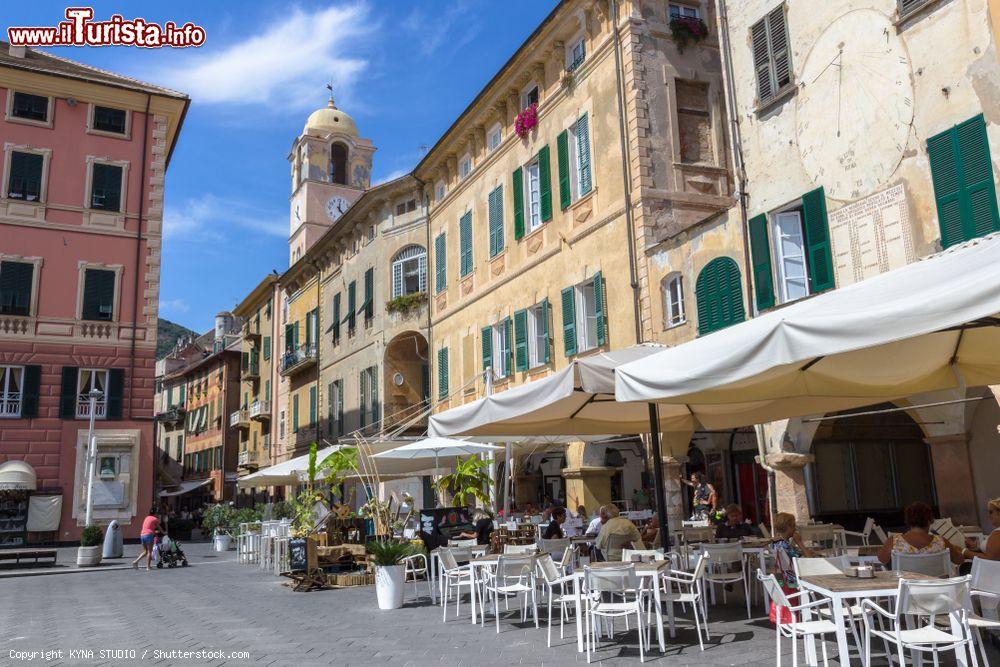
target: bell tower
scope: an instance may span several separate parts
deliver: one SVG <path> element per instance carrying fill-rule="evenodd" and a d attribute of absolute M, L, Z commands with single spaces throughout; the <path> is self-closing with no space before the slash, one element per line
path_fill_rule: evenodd
<path fill-rule="evenodd" d="M 292 188 L 290 209 L 289 263 L 294 264 L 323 233 L 336 222 L 370 185 L 372 159 L 375 149 L 369 139 L 360 138 L 356 124 L 351 117 L 336 106 L 332 92 L 332 86 L 327 85 L 331 92 L 327 105 L 309 115 L 301 134 L 294 141 L 288 159 L 291 168 Z"/>

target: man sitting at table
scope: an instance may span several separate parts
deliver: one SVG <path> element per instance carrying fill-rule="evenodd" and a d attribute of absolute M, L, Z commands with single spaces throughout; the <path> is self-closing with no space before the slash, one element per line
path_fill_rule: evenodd
<path fill-rule="evenodd" d="M 725 507 L 725 521 L 716 527 L 716 539 L 738 540 L 755 535 L 756 533 L 753 527 L 743 521 L 743 515 L 741 507 L 736 504 L 731 504 Z"/>
<path fill-rule="evenodd" d="M 567 513 L 565 507 L 556 507 L 551 510 L 551 521 L 543 532 L 542 539 L 562 539 L 565 537 L 562 525 L 567 520 Z"/>
<path fill-rule="evenodd" d="M 620 516 L 618 508 L 614 504 L 602 508 L 608 517 L 596 539 L 595 546 L 605 557 L 609 561 L 622 561 L 622 548 L 636 548 L 640 549 L 644 547 L 640 533 L 631 520 Z"/>
<path fill-rule="evenodd" d="M 601 506 L 598 510 L 597 515 L 590 522 L 585 533 L 588 535 L 598 535 L 604 523 L 608 520 L 607 509 L 605 506 Z"/>

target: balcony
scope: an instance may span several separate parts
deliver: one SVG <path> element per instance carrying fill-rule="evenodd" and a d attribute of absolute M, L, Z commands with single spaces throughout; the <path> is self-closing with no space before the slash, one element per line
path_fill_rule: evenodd
<path fill-rule="evenodd" d="M 257 342 L 261 339 L 261 334 L 258 328 L 246 324 L 243 328 L 242 333 L 245 340 L 252 342 Z"/>
<path fill-rule="evenodd" d="M 255 361 L 253 361 L 241 369 L 241 380 L 247 381 L 259 379 L 259 364 Z"/>
<path fill-rule="evenodd" d="M 249 410 L 245 409 L 240 409 L 231 413 L 229 423 L 230 427 L 249 428 L 250 422 Z"/>
<path fill-rule="evenodd" d="M 12 391 L 6 392 L 0 391 L 0 417 L 4 417 L 15 418 L 20 416 L 22 399 L 21 392 Z"/>
<path fill-rule="evenodd" d="M 270 402 L 266 400 L 258 400 L 251 403 L 249 407 L 249 415 L 251 420 L 263 421 L 270 420 Z"/>
<path fill-rule="evenodd" d="M 90 403 L 89 399 L 80 397 L 77 401 L 76 410 L 76 419 L 90 419 Z M 101 399 L 94 402 L 94 418 L 100 420 L 105 419 L 107 412 L 107 399 Z"/>
<path fill-rule="evenodd" d="M 318 349 L 317 344 L 304 344 L 285 353 L 281 359 L 280 373 L 285 376 L 290 376 L 316 365 Z"/>
<path fill-rule="evenodd" d="M 264 435 L 262 441 L 262 451 L 266 452 L 270 450 L 271 441 L 270 439 L 270 435 Z"/>
<path fill-rule="evenodd" d="M 156 415 L 156 419 L 164 424 L 177 425 L 183 422 L 185 415 L 185 408 L 183 404 L 179 404 L 177 405 L 171 406 L 166 410 Z"/>
<path fill-rule="evenodd" d="M 257 468 L 260 464 L 259 452 L 256 450 L 245 450 L 240 452 L 239 451 L 238 462 L 238 466 L 248 468 Z"/>

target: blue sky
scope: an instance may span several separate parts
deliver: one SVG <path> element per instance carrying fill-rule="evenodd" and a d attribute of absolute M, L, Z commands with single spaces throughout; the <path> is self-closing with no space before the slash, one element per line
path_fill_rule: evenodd
<path fill-rule="evenodd" d="M 267 272 L 287 269 L 288 199 L 291 190 L 287 152 L 311 111 L 326 104 L 325 83 L 334 81 L 337 105 L 354 117 L 363 136 L 372 139 L 378 150 L 374 157 L 373 182 L 383 181 L 407 172 L 436 140 L 555 5 L 558 0 L 371 0 L 319 2 L 193 2 L 174 0 L 170 2 L 95 2 L 95 21 L 116 13 L 157 22 L 195 23 L 206 29 L 206 44 L 198 49 L 58 48 L 53 53 L 187 92 L 193 100 L 168 172 L 161 292 L 161 316 L 202 332 L 210 327 L 216 311 L 232 308 Z M 5 8 L 2 25 L 56 25 L 66 5 L 49 2 L 15 4 Z"/>

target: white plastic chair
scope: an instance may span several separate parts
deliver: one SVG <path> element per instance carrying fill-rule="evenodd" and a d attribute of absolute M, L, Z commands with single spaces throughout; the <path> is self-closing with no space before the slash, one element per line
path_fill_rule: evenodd
<path fill-rule="evenodd" d="M 461 587 L 468 587 L 471 594 L 471 587 L 476 584 L 472 579 L 467 568 L 459 565 L 455 550 L 448 548 L 439 548 L 438 557 L 443 569 L 440 575 L 444 588 L 441 598 L 441 603 L 443 610 L 443 622 L 447 620 L 447 603 L 452 589 L 455 588 L 456 606 L 456 618 L 460 612 Z"/>
<path fill-rule="evenodd" d="M 490 579 L 485 582 L 484 587 L 487 592 L 491 594 L 497 634 L 499 634 L 499 597 L 522 596 L 522 622 L 526 619 L 527 611 L 527 598 L 530 593 L 535 627 L 539 627 L 537 609 L 537 602 L 534 572 L 535 555 L 503 555 L 498 558 L 496 570 Z"/>
<path fill-rule="evenodd" d="M 871 517 L 867 517 L 866 521 L 862 530 L 859 532 L 844 530 L 843 532 L 845 536 L 850 536 L 859 538 L 863 546 L 869 546 L 870 537 L 875 526 L 875 520 Z"/>
<path fill-rule="evenodd" d="M 621 566 L 596 568 L 585 567 L 584 577 L 586 590 L 587 640 L 587 662 L 591 662 L 592 650 L 598 639 L 595 635 L 595 620 L 602 618 L 611 619 L 613 632 L 615 618 L 627 618 L 634 613 L 636 616 L 640 655 L 640 662 L 644 662 L 644 643 L 645 639 L 643 611 L 644 594 L 633 564 Z M 609 594 L 610 600 L 604 600 L 604 594 Z"/>
<path fill-rule="evenodd" d="M 558 568 L 564 572 L 568 572 L 570 568 L 574 566 L 576 553 L 574 548 L 571 544 L 566 546 L 561 555 L 559 560 L 552 559 Z"/>
<path fill-rule="evenodd" d="M 451 547 L 467 548 L 474 547 L 478 545 L 477 538 L 470 538 L 466 539 L 448 539 L 448 546 Z"/>
<path fill-rule="evenodd" d="M 829 557 L 797 558 L 793 559 L 793 565 L 797 579 L 806 576 L 839 575 L 843 574 L 849 566 L 848 558 L 844 556 Z M 859 651 L 864 649 L 855 624 L 863 622 L 863 611 L 859 605 L 845 604 L 843 609 L 845 618 Z M 820 616 L 832 620 L 832 610 L 821 608 L 817 610 Z"/>
<path fill-rule="evenodd" d="M 525 545 L 518 545 L 508 544 L 503 546 L 504 555 L 532 555 L 538 552 L 537 546 L 533 544 Z"/>
<path fill-rule="evenodd" d="M 579 596 L 581 602 L 585 602 L 582 597 L 574 594 L 571 587 L 567 591 L 567 585 L 573 581 L 574 576 L 564 574 L 553 560 L 550 554 L 543 554 L 536 559 L 541 578 L 541 582 L 545 586 L 548 610 L 547 637 L 547 646 L 551 648 L 552 618 L 552 609 L 553 603 L 558 604 L 560 608 L 560 639 L 564 638 L 564 621 L 568 618 L 567 603 L 575 603 Z"/>
<path fill-rule="evenodd" d="M 723 601 L 727 599 L 725 585 L 730 585 L 737 582 L 742 582 L 744 588 L 746 608 L 748 619 L 751 619 L 749 584 L 742 546 L 738 543 L 726 543 L 722 544 L 704 544 L 700 546 L 709 558 L 709 565 L 703 579 L 711 584 L 723 584 Z"/>
<path fill-rule="evenodd" d="M 404 570 L 404 583 L 408 576 L 412 576 L 415 597 L 419 597 L 418 588 L 418 576 L 423 576 L 427 584 L 428 592 L 429 597 L 433 598 L 429 573 L 427 556 L 423 553 L 417 553 L 407 557 L 403 560 Z"/>
<path fill-rule="evenodd" d="M 862 600 L 866 629 L 865 664 L 870 665 L 871 656 L 870 649 L 872 637 L 877 637 L 896 646 L 901 666 L 906 664 L 904 651 L 932 653 L 934 665 L 938 665 L 941 652 L 954 651 L 957 659 L 966 652 L 966 646 L 974 642 L 966 607 L 970 598 L 970 578 L 966 576 L 942 581 L 928 581 L 900 580 L 898 598 L 894 612 L 889 612 L 871 599 Z M 892 622 L 890 631 L 875 627 L 874 621 L 877 615 Z M 953 623 L 947 632 L 936 626 L 939 617 L 950 618 Z M 971 667 L 978 667 L 978 662 L 974 648 L 970 645 Z"/>
<path fill-rule="evenodd" d="M 831 599 L 822 598 L 808 602 L 801 602 L 802 596 L 808 595 L 806 591 L 789 595 L 783 591 L 773 574 L 767 574 L 759 577 L 769 597 L 776 605 L 788 609 L 791 621 L 782 623 L 782 613 L 778 612 L 775 627 L 775 640 L 776 660 L 779 667 L 781 660 L 781 637 L 791 638 L 793 667 L 798 665 L 797 638 L 802 638 L 819 636 L 821 645 L 824 665 L 828 665 L 828 658 L 826 644 L 824 637 L 828 634 L 835 634 L 837 629 L 834 623 L 826 619 L 803 621 L 798 617 L 806 610 L 818 610 L 824 606 L 829 610 Z M 792 600 L 800 602 L 793 607 Z M 841 657 L 842 662 L 847 657 Z"/>
<path fill-rule="evenodd" d="M 551 554 L 554 557 L 558 555 L 562 555 L 565 550 L 570 544 L 570 538 L 565 538 L 563 539 L 541 539 L 538 544 L 538 552 Z"/>
<path fill-rule="evenodd" d="M 940 552 L 914 554 L 892 553 L 891 565 L 893 570 L 897 571 L 917 573 L 935 577 L 947 577 L 952 575 L 952 566 L 948 549 Z"/>
<path fill-rule="evenodd" d="M 875 535 L 879 545 L 885 544 L 888 540 L 888 536 L 882 528 L 876 524 L 874 524 L 872 529 L 874 534 Z"/>
<path fill-rule="evenodd" d="M 704 624 L 704 640 L 709 640 L 708 624 L 702 592 L 702 582 L 708 562 L 708 556 L 700 554 L 692 573 L 677 569 L 672 569 L 667 573 L 661 575 L 666 591 L 666 601 L 671 604 L 675 603 L 688 604 L 692 605 L 695 624 L 701 650 L 704 650 L 702 635 L 702 624 Z M 678 593 L 673 593 L 672 588 L 673 583 L 677 585 Z M 699 610 L 702 614 L 699 621 Z"/>
<path fill-rule="evenodd" d="M 993 561 L 980 558 L 974 558 L 972 565 L 970 587 L 970 596 L 980 602 L 980 609 L 983 613 L 988 608 L 992 609 L 995 617 L 1000 606 L 1000 561 Z M 970 626 L 974 632 L 982 654 L 984 665 L 989 665 L 988 659 L 982 635 L 982 630 L 1000 631 L 1000 620 L 991 619 L 974 612 L 969 614 L 968 621 Z"/>

